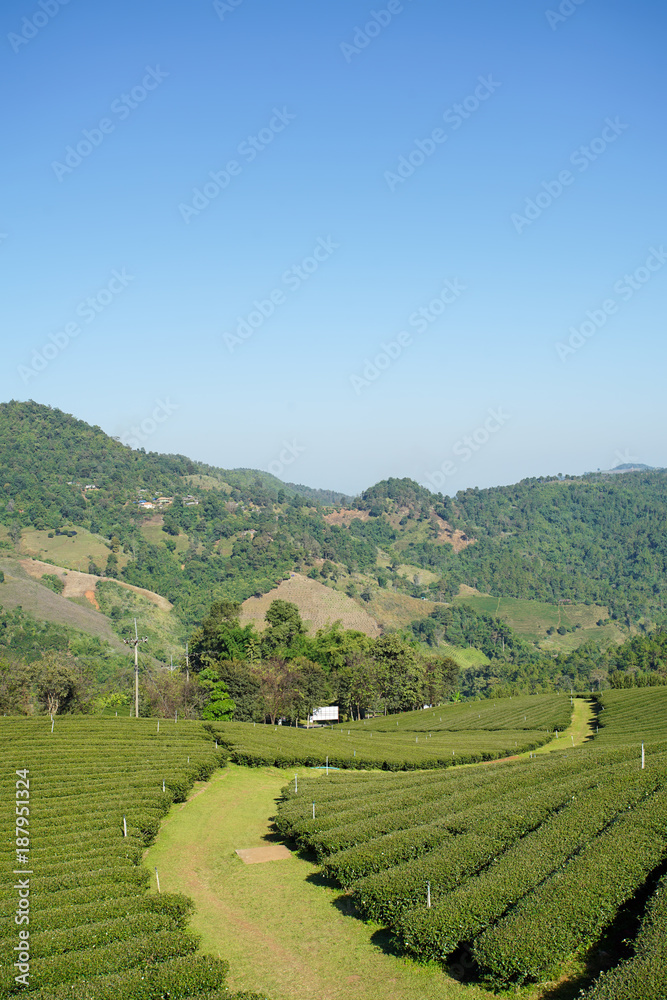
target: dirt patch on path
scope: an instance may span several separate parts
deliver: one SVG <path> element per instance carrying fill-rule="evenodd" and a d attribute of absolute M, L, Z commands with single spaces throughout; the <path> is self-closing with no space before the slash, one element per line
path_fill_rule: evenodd
<path fill-rule="evenodd" d="M 236 853 L 245 864 L 254 864 L 287 859 L 292 856 L 292 852 L 283 845 L 271 845 L 266 847 L 253 848 L 249 849 L 237 849 Z"/>
<path fill-rule="evenodd" d="M 494 1000 L 490 994 L 473 986 L 464 986 L 448 978 L 439 968 L 417 966 L 384 949 L 379 929 L 355 918 L 341 903 L 342 891 L 323 881 L 315 864 L 295 853 L 280 864 L 241 864 L 237 852 L 238 843 L 266 849 L 276 802 L 286 781 L 287 773 L 268 768 L 247 769 L 232 765 L 213 775 L 204 793 L 168 814 L 154 843 L 148 850 L 144 862 L 151 874 L 157 866 L 163 891 L 183 891 L 196 901 L 191 930 L 201 936 L 201 951 L 230 961 L 229 987 L 233 990 L 252 990 L 277 1000 L 460 1000 Z"/>

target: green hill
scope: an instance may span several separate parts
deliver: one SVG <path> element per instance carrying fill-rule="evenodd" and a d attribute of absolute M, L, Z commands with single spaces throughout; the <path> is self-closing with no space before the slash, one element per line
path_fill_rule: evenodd
<path fill-rule="evenodd" d="M 295 571 L 343 592 L 386 628 L 404 627 L 417 618 L 426 618 L 435 604 L 454 601 L 462 586 L 493 596 L 470 606 L 508 622 L 522 638 L 552 654 L 591 640 L 604 645 L 664 621 L 662 593 L 667 584 L 667 473 L 662 470 L 525 480 L 512 486 L 462 491 L 452 498 L 433 494 L 410 479 L 386 479 L 342 507 L 343 495 L 284 483 L 267 473 L 246 469 L 222 470 L 181 456 L 135 451 L 75 417 L 34 402 L 0 404 L 0 549 L 13 556 L 21 553 L 97 575 L 115 577 L 165 596 L 184 628 L 198 625 L 214 599 L 244 600 L 268 593 Z M 393 599 L 411 599 L 419 606 L 411 615 L 389 611 Z"/>

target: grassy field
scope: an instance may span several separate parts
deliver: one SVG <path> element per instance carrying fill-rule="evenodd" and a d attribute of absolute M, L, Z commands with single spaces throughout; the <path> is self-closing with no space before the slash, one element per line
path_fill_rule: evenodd
<path fill-rule="evenodd" d="M 393 954 L 386 935 L 376 926 L 353 918 L 344 894 L 320 877 L 316 865 L 296 854 L 285 860 L 245 866 L 234 851 L 272 844 L 271 823 L 286 772 L 270 768 L 246 769 L 231 765 L 195 791 L 188 803 L 174 806 L 163 823 L 156 843 L 148 850 L 144 862 L 152 873 L 157 866 L 162 890 L 184 892 L 195 900 L 196 908 L 191 927 L 202 936 L 202 951 L 230 960 L 229 986 L 266 992 L 273 1000 L 462 1000 L 480 1000 L 491 995 L 480 989 L 461 986 L 434 965 L 420 966 Z"/>
<path fill-rule="evenodd" d="M 171 536 L 165 533 L 162 529 L 162 517 L 157 524 L 157 517 L 153 523 L 149 522 L 145 523 L 141 526 L 141 534 L 149 544 L 156 545 L 164 545 L 165 541 L 170 538 L 175 542 L 175 551 L 178 555 L 184 553 L 189 548 L 189 539 L 187 535 L 182 533 L 177 536 Z"/>
<path fill-rule="evenodd" d="M 102 538 L 92 534 L 80 527 L 76 527 L 77 534 L 72 538 L 62 535 L 49 538 L 49 532 L 29 529 L 24 530 L 19 549 L 20 554 L 36 559 L 51 562 L 58 566 L 86 573 L 91 559 L 104 571 L 110 550 Z M 117 555 L 119 568 L 123 568 L 129 560 L 129 556 L 119 552 Z"/>
<path fill-rule="evenodd" d="M 581 604 L 557 605 L 537 601 L 495 597 L 487 595 L 471 594 L 461 594 L 453 601 L 469 605 L 479 613 L 492 615 L 506 622 L 523 638 L 533 641 L 539 641 L 541 648 L 562 651 L 570 651 L 588 639 L 594 639 L 597 643 L 604 641 L 620 644 L 627 638 L 619 627 L 613 624 L 598 626 L 595 622 L 608 619 L 608 609 L 602 606 Z M 547 636 L 547 628 L 557 629 L 560 625 L 569 628 L 580 626 L 576 631 L 560 635 L 555 632 Z"/>
<path fill-rule="evenodd" d="M 490 662 L 489 658 L 480 650 L 473 648 L 460 648 L 443 644 L 439 647 L 438 652 L 452 658 L 461 668 L 486 666 Z"/>
<path fill-rule="evenodd" d="M 425 586 L 440 579 L 439 575 L 428 570 L 417 566 L 405 563 L 398 566 L 396 571 L 398 575 L 408 579 L 413 582 Z M 379 548 L 377 559 L 377 566 L 381 568 L 388 568 L 395 558 Z"/>
<path fill-rule="evenodd" d="M 372 592 L 371 600 L 367 606 L 369 613 L 386 629 L 402 628 L 408 625 L 415 619 L 425 617 L 437 607 L 435 603 L 406 595 L 389 589 L 376 588 Z"/>
<path fill-rule="evenodd" d="M 190 475 L 182 477 L 190 486 L 202 489 L 220 489 L 230 494 L 232 488 L 223 480 L 207 475 Z"/>

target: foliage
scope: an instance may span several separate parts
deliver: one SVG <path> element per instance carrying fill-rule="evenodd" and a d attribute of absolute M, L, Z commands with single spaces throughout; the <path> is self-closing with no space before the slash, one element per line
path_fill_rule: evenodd
<path fill-rule="evenodd" d="M 231 719 L 234 713 L 235 705 L 229 694 L 226 684 L 222 682 L 214 670 L 209 667 L 200 672 L 197 679 L 199 684 L 207 692 L 207 699 L 202 711 L 202 719 L 223 721 Z"/>
<path fill-rule="evenodd" d="M 5 801 L 15 794 L 16 768 L 29 770 L 30 889 L 40 903 L 30 908 L 30 985 L 25 994 L 53 998 L 64 996 L 114 1000 L 120 996 L 135 1000 L 166 996 L 183 999 L 224 988 L 228 967 L 223 960 L 195 955 L 198 940 L 187 932 L 186 919 L 192 905 L 183 896 L 145 894 L 151 874 L 140 866 L 142 850 L 156 832 L 160 819 L 174 801 L 182 801 L 195 780 L 206 779 L 222 762 L 222 755 L 214 750 L 212 737 L 199 725 L 165 726 L 157 734 L 153 723 L 136 720 L 79 720 L 57 717 L 53 733 L 43 720 L 0 719 L 0 754 L 7 765 L 0 776 L 0 790 Z M 0 889 L 0 936 L 3 948 L 11 950 L 16 940 L 16 889 Z M 6 962 L 0 977 L 0 993 L 5 997 L 16 993 L 15 970 Z M 9 870 L 24 867 L 16 857 L 5 864 L 5 885 L 10 887 Z M 123 819 L 127 823 L 127 837 L 123 836 Z"/>
<path fill-rule="evenodd" d="M 54 574 L 45 574 L 40 578 L 40 582 L 49 589 L 58 594 L 62 594 L 64 590 L 65 585 L 62 579 L 58 576 Z"/>
<path fill-rule="evenodd" d="M 61 712 L 89 711 L 89 703 L 87 696 L 89 691 L 90 679 L 71 655 L 51 651 L 43 654 L 41 658 L 32 665 L 31 679 L 36 691 L 38 702 L 42 710 L 53 716 Z"/>
<path fill-rule="evenodd" d="M 662 1000 L 667 994 L 667 875 L 661 881 L 649 904 L 637 938 L 634 956 L 607 973 L 603 974 L 593 988 L 584 995 L 586 1000 L 634 1000 L 639 997 L 643 1000 Z"/>
<path fill-rule="evenodd" d="M 560 977 L 565 962 L 589 949 L 663 861 L 667 850 L 667 742 L 664 729 L 667 689 L 661 687 L 607 692 L 598 696 L 599 734 L 583 747 L 531 758 L 507 768 L 492 766 L 391 776 L 339 774 L 324 778 L 299 780 L 298 792 L 288 785 L 276 821 L 279 831 L 316 852 L 325 873 L 349 889 L 360 915 L 391 927 L 404 949 L 419 959 L 447 960 L 463 947 L 471 948 L 479 972 L 498 986 Z M 653 969 L 660 983 L 664 977 L 664 888 L 649 909 L 635 959 L 604 977 L 590 993 L 590 1000 L 635 1000 L 637 996 L 660 997 L 651 987 Z M 473 726 L 475 709 L 479 708 L 477 723 L 488 733 L 489 716 L 499 708 L 506 723 L 526 705 L 524 725 L 535 725 L 550 700 L 541 698 L 492 703 L 465 704 L 443 708 L 443 725 Z M 421 714 L 427 723 L 432 712 L 403 716 L 408 725 Z M 640 742 L 647 749 L 646 768 L 641 770 Z M 385 719 L 385 735 L 398 720 Z"/>

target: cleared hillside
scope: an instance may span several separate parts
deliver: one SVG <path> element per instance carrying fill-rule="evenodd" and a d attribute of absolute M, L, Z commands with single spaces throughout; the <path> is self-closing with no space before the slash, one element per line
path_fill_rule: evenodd
<path fill-rule="evenodd" d="M 251 597 L 242 604 L 241 620 L 242 624 L 253 622 L 261 629 L 264 624 L 264 617 L 272 601 L 278 599 L 286 600 L 296 605 L 310 633 L 340 620 L 344 628 L 357 630 L 372 637 L 380 636 L 380 629 L 374 619 L 353 600 L 345 595 L 299 573 L 295 573 L 277 587 L 260 598 Z"/>
<path fill-rule="evenodd" d="M 40 620 L 68 626 L 105 641 L 116 650 L 126 652 L 127 648 L 113 632 L 109 620 L 88 602 L 83 606 L 52 591 L 29 576 L 20 564 L 14 560 L 0 559 L 0 569 L 5 573 L 5 582 L 0 585 L 0 606 L 10 610 L 20 607 Z M 47 571 L 53 572 L 55 567 L 47 567 Z"/>

